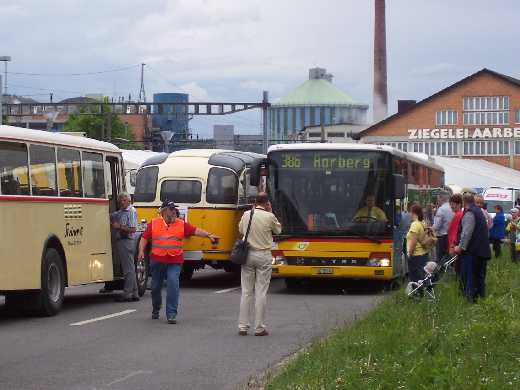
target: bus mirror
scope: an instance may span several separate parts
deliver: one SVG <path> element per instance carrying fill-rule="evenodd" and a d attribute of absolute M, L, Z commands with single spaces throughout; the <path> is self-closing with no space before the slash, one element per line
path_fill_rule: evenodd
<path fill-rule="evenodd" d="M 258 159 L 254 159 L 251 165 L 250 172 L 250 185 L 254 187 L 258 187 L 260 185 L 260 181 L 262 174 L 262 169 L 266 167 L 267 165 L 267 160 L 264 158 L 256 158 Z"/>
<path fill-rule="evenodd" d="M 405 196 L 405 180 L 403 175 L 398 174 L 394 174 L 393 176 L 394 180 L 394 198 L 397 199 L 403 199 Z"/>

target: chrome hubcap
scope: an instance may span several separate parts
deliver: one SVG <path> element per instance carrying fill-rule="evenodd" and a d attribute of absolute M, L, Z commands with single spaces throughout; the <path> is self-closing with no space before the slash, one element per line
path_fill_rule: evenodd
<path fill-rule="evenodd" d="M 61 292 L 62 281 L 61 275 L 58 268 L 55 264 L 51 264 L 48 271 L 48 282 L 47 282 L 49 298 L 54 302 L 58 302 L 60 298 Z"/>

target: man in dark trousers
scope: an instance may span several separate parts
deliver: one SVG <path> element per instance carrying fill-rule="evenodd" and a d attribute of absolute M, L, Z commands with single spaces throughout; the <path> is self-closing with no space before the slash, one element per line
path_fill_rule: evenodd
<path fill-rule="evenodd" d="M 488 231 L 487 222 L 481 210 L 475 204 L 474 194 L 466 193 L 463 196 L 464 212 L 459 228 L 457 244 L 453 250 L 460 256 L 461 262 L 461 277 L 464 296 L 471 302 L 475 302 L 477 297 L 485 298 L 485 282 L 487 262 L 491 257 L 491 253 L 488 235 Z"/>

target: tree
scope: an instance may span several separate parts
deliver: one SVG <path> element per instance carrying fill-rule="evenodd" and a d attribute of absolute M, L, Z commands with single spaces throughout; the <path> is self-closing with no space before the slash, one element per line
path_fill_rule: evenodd
<path fill-rule="evenodd" d="M 114 144 L 123 149 L 142 149 L 142 147 L 136 143 L 130 125 L 123 123 L 118 115 L 114 113 L 110 113 L 110 107 L 105 104 L 102 106 L 103 114 L 88 113 L 84 107 L 80 108 L 80 112 L 71 114 L 64 126 L 64 131 L 75 132 L 85 132 L 87 137 L 109 142 Z M 109 125 L 111 128 L 109 140 Z"/>

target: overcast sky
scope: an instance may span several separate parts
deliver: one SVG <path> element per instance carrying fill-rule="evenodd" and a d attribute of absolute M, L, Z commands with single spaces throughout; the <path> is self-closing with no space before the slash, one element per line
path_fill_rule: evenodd
<path fill-rule="evenodd" d="M 41 0 L 0 0 L 0 55 L 12 55 L 9 72 L 44 74 L 37 75 L 8 74 L 8 92 L 48 101 L 50 92 L 54 92 L 55 100 L 92 93 L 101 93 L 111 96 L 138 94 L 140 79 L 139 63 L 145 62 L 145 86 L 148 101 L 157 92 L 189 92 L 191 101 L 260 101 L 263 89 L 270 91 L 270 101 L 276 101 L 308 78 L 308 67 L 323 66 L 334 75 L 334 84 L 358 101 L 372 105 L 373 34 L 373 0 Z M 389 99 L 391 111 L 395 111 L 397 99 L 421 99 L 484 67 L 520 78 L 520 43 L 519 36 L 520 0 L 387 0 L 387 39 Z M 223 117 L 207 117 L 191 122 L 192 131 L 208 136 L 214 123 L 234 123 L 241 133 L 254 133 L 260 130 L 260 112 Z M 68 76 L 64 74 L 112 70 L 133 65 L 127 70 L 86 76 Z"/>

